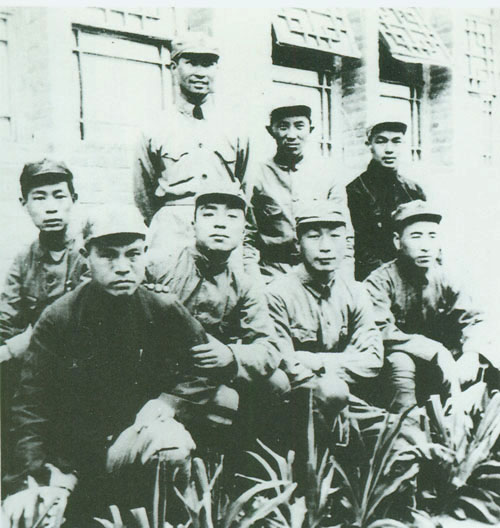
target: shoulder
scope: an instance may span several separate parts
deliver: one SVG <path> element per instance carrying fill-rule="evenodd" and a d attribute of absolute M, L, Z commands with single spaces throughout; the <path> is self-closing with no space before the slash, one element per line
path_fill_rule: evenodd
<path fill-rule="evenodd" d="M 76 312 L 81 304 L 86 302 L 86 300 L 89 296 L 89 289 L 90 283 L 87 282 L 80 285 L 72 291 L 66 293 L 57 299 L 44 310 L 38 322 L 51 321 L 55 324 L 60 325 L 67 325 L 72 317 Z"/>
<path fill-rule="evenodd" d="M 399 274 L 396 263 L 396 259 L 383 264 L 370 273 L 364 282 L 377 282 L 386 280 L 391 277 Z"/>
<path fill-rule="evenodd" d="M 422 188 L 414 179 L 410 178 L 405 175 L 398 175 L 401 183 L 406 190 L 419 196 L 424 196 L 424 192 Z"/>
<path fill-rule="evenodd" d="M 346 190 L 349 197 L 357 194 L 361 193 L 363 189 L 362 178 L 365 173 L 362 173 L 362 174 L 355 178 L 346 186 Z"/>
<path fill-rule="evenodd" d="M 280 276 L 271 281 L 266 288 L 266 293 L 269 299 L 270 298 L 282 299 L 284 301 L 290 301 L 294 295 L 296 295 L 302 288 L 302 284 L 295 270 L 285 275 Z"/>

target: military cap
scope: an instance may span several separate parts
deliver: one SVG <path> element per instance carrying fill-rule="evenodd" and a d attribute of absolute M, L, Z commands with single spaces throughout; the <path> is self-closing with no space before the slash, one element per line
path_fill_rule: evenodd
<path fill-rule="evenodd" d="M 370 121 L 366 129 L 367 140 L 371 140 L 372 136 L 383 130 L 387 130 L 397 132 L 406 133 L 408 126 L 406 119 L 397 113 L 393 112 L 383 112 L 385 113 L 380 113 Z"/>
<path fill-rule="evenodd" d="M 218 49 L 213 39 L 204 33 L 200 32 L 189 32 L 178 37 L 172 41 L 171 52 L 171 59 L 174 60 L 184 54 L 194 54 L 211 55 L 219 58 L 220 54 Z"/>
<path fill-rule="evenodd" d="M 288 117 L 302 116 L 306 117 L 311 121 L 312 112 L 310 106 L 298 100 L 293 99 L 289 99 L 278 104 L 273 105 L 270 112 L 270 123 L 272 123 Z"/>
<path fill-rule="evenodd" d="M 392 214 L 392 218 L 394 223 L 399 226 L 422 220 L 426 220 L 438 223 L 442 220 L 442 215 L 436 211 L 436 209 L 426 201 L 419 200 L 415 200 L 400 205 Z"/>
<path fill-rule="evenodd" d="M 196 208 L 201 205 L 212 202 L 218 203 L 218 202 L 223 201 L 224 203 L 233 204 L 238 208 L 245 210 L 247 206 L 247 203 L 244 195 L 238 183 L 234 182 L 229 182 L 225 183 L 217 183 L 206 187 L 197 195 L 195 200 Z"/>
<path fill-rule="evenodd" d="M 46 183 L 51 176 L 61 181 L 67 181 L 71 192 L 74 193 L 73 184 L 73 175 L 64 162 L 47 158 L 44 158 L 39 161 L 26 163 L 23 168 L 20 178 L 21 191 L 24 197 L 34 187 L 40 184 Z"/>
<path fill-rule="evenodd" d="M 322 200 L 311 200 L 313 201 L 303 202 L 297 208 L 296 215 L 296 228 L 298 229 L 309 224 L 324 223 L 346 226 L 346 219 L 341 206 L 336 201 Z"/>
<path fill-rule="evenodd" d="M 134 206 L 122 205 L 107 205 L 95 209 L 89 215 L 83 229 L 83 238 L 86 245 L 92 240 L 106 236 L 121 234 L 137 234 L 139 237 L 146 238 L 147 230 L 144 220 L 138 209 Z"/>

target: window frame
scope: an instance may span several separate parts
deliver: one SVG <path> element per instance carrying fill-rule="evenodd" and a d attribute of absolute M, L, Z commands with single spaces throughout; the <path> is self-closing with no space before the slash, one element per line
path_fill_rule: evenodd
<path fill-rule="evenodd" d="M 161 108 L 164 109 L 167 104 L 167 79 L 170 75 L 166 73 L 170 68 L 171 62 L 169 48 L 170 40 L 151 36 L 133 33 L 126 31 L 112 30 L 79 23 L 72 23 L 72 30 L 74 37 L 74 45 L 71 53 L 76 57 L 78 83 L 79 87 L 78 98 L 79 113 L 78 118 L 79 139 L 82 141 L 93 141 L 85 135 L 85 130 L 86 122 L 84 104 L 84 81 L 82 73 L 82 56 L 84 55 L 105 57 L 113 59 L 130 61 L 160 66 L 161 84 Z M 113 55 L 109 53 L 101 53 L 86 51 L 80 47 L 80 33 L 84 33 L 106 37 L 117 38 L 142 44 L 152 45 L 158 48 L 159 58 L 158 62 L 144 59 L 128 58 L 118 55 Z M 105 124 L 116 124 L 108 121 L 94 121 L 91 122 Z M 89 122 L 87 119 L 87 126 Z"/>

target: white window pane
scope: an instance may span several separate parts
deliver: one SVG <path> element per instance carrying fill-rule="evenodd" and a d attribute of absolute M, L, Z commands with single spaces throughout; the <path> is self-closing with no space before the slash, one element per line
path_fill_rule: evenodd
<path fill-rule="evenodd" d="M 112 58 L 92 56 L 82 56 L 83 96 L 84 118 L 123 123 L 135 122 L 148 111 L 161 109 L 162 102 L 161 91 L 161 72 L 159 66 Z"/>

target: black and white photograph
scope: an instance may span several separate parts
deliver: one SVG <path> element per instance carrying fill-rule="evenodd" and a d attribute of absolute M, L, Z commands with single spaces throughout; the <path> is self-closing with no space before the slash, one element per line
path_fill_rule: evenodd
<path fill-rule="evenodd" d="M 149 5 L 51 6 L 0 5 L 0 331 L 1 528 L 500 528 L 500 104 L 500 7 L 361 7 L 293 7 L 261 3 L 240 7 Z"/>

